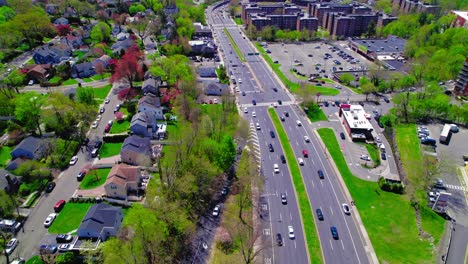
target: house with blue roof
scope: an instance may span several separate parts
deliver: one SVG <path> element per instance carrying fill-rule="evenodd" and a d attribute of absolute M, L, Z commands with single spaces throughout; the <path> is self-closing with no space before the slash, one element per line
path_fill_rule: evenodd
<path fill-rule="evenodd" d="M 22 140 L 10 153 L 12 160 L 19 158 L 23 158 L 39 160 L 43 158 L 44 153 L 47 148 L 49 144 L 49 139 L 38 138 L 30 136 Z"/>
<path fill-rule="evenodd" d="M 71 69 L 70 74 L 71 77 L 74 78 L 87 78 L 95 75 L 96 73 L 94 65 L 90 62 L 86 62 L 84 63 L 74 64 Z"/>
<path fill-rule="evenodd" d="M 157 130 L 157 126 L 156 119 L 153 113 L 151 112 L 139 112 L 133 116 L 130 125 L 131 134 L 152 139 L 154 137 Z"/>

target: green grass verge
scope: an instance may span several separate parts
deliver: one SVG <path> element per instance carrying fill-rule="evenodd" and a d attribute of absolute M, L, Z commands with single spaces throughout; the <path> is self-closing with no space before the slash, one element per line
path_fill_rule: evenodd
<path fill-rule="evenodd" d="M 100 151 L 100 157 L 103 158 L 114 156 L 120 154 L 121 146 L 122 148 L 123 143 L 104 143 Z"/>
<path fill-rule="evenodd" d="M 302 80 L 306 80 L 307 82 L 308 78 L 304 76 L 302 76 L 300 75 L 295 72 L 293 72 L 295 71 L 291 69 L 289 70 L 292 75 L 298 79 Z"/>
<path fill-rule="evenodd" d="M 109 78 L 111 75 L 111 73 L 104 73 L 103 75 L 97 74 L 91 77 L 92 80 L 95 81 L 104 80 L 102 79 Z"/>
<path fill-rule="evenodd" d="M 112 85 L 110 84 L 107 85 L 102 87 L 94 88 L 93 89 L 95 99 L 99 99 L 103 101 L 108 95 L 112 87 Z"/>
<path fill-rule="evenodd" d="M 49 83 L 59 83 L 61 79 L 59 76 L 54 76 L 53 78 L 49 79 Z"/>
<path fill-rule="evenodd" d="M 87 83 L 94 81 L 90 78 L 83 78 L 82 80 L 86 83 Z"/>
<path fill-rule="evenodd" d="M 224 32 L 227 36 L 234 50 L 238 56 L 239 58 L 242 62 L 246 62 L 246 60 L 242 52 L 235 42 L 227 29 L 228 28 L 223 28 Z"/>
<path fill-rule="evenodd" d="M 326 121 L 328 121 L 327 117 L 319 106 L 314 104 L 312 107 L 309 107 L 307 112 L 306 113 L 307 116 L 311 122 Z M 303 105 L 300 106 L 303 107 Z"/>
<path fill-rule="evenodd" d="M 26 261 L 26 264 L 44 264 L 44 263 L 41 258 L 40 256 L 36 255 L 32 257 Z"/>
<path fill-rule="evenodd" d="M 6 166 L 8 161 L 12 159 L 11 158 L 10 152 L 13 150 L 10 147 L 6 146 L 2 146 L 0 149 L 0 167 L 4 167 Z"/>
<path fill-rule="evenodd" d="M 28 200 L 27 201 L 24 205 L 26 208 L 29 208 L 33 206 L 37 201 L 40 196 L 40 192 L 35 192 L 30 195 Z"/>
<path fill-rule="evenodd" d="M 64 207 L 57 217 L 48 230 L 49 233 L 56 234 L 68 233 L 78 228 L 83 218 L 88 210 L 94 203 L 73 203 L 67 202 Z"/>
<path fill-rule="evenodd" d="M 381 165 L 380 152 L 376 144 L 366 144 L 366 148 L 372 161 L 373 161 L 374 167 Z"/>
<path fill-rule="evenodd" d="M 301 216 L 307 242 L 307 246 L 312 263 L 323 263 L 322 255 L 320 247 L 320 242 L 316 231 L 314 218 L 313 216 L 312 209 L 302 177 L 300 169 L 295 157 L 292 147 L 290 145 L 287 135 L 282 126 L 280 119 L 273 108 L 269 108 L 268 111 L 277 132 L 277 134 L 283 148 L 291 174 L 293 182 L 298 199 Z"/>
<path fill-rule="evenodd" d="M 365 227 L 368 233 L 380 263 L 434 263 L 433 248 L 429 241 L 420 239 L 417 228 L 414 209 L 413 209 L 407 196 L 383 191 L 380 190 L 377 183 L 365 181 L 354 176 L 349 169 L 341 151 L 340 146 L 332 129 L 326 128 L 320 128 L 318 132 L 326 146 L 356 204 Z"/>
<path fill-rule="evenodd" d="M 105 168 L 107 169 L 102 169 L 90 170 L 85 176 L 83 180 L 81 181 L 80 186 L 81 189 L 93 189 L 104 184 L 111 169 L 109 168 Z"/>
<path fill-rule="evenodd" d="M 238 25 L 243 25 L 242 19 L 240 18 L 234 18 L 235 23 Z"/>
<path fill-rule="evenodd" d="M 63 81 L 62 85 L 70 85 L 77 84 L 78 82 L 77 80 L 73 79 L 70 78 L 70 79 Z"/>
<path fill-rule="evenodd" d="M 258 43 L 255 44 L 260 53 L 286 87 L 287 87 L 294 93 L 301 88 L 301 84 L 290 81 L 280 69 L 281 64 L 275 64 L 269 55 L 266 53 L 264 48 Z M 312 94 L 317 94 L 319 91 L 323 95 L 335 95 L 339 94 L 339 90 L 332 88 L 322 87 L 306 84 L 304 86 L 308 91 L 308 92 Z"/>
<path fill-rule="evenodd" d="M 415 124 L 400 124 L 395 127 L 396 135 L 396 140 L 402 163 L 405 170 L 411 186 L 415 189 L 415 196 L 418 201 L 421 214 L 421 224 L 424 230 L 433 236 L 435 242 L 438 242 L 442 237 L 444 230 L 444 220 L 438 215 L 431 210 L 428 209 L 426 205 L 426 182 L 423 178 L 425 177 L 424 167 L 425 165 L 420 142 L 417 133 L 417 129 Z M 432 162 L 437 162 L 436 160 L 432 160 Z"/>
<path fill-rule="evenodd" d="M 130 127 L 130 122 L 126 120 L 125 120 L 121 122 L 115 121 L 113 124 L 110 131 L 108 132 L 111 134 L 116 134 L 126 132 Z"/>

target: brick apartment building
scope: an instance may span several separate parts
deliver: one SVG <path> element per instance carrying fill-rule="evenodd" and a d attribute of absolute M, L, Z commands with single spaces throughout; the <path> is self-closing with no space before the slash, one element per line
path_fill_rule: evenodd
<path fill-rule="evenodd" d="M 436 15 L 438 15 L 441 11 L 441 7 L 438 5 L 433 5 L 427 2 L 422 2 L 418 0 L 392 0 L 392 5 L 401 12 L 408 13 L 420 13 L 424 12 L 429 13 Z"/>
<path fill-rule="evenodd" d="M 243 19 L 244 23 L 250 26 L 255 26 L 256 30 L 261 30 L 267 26 L 274 26 L 283 30 L 301 30 L 306 29 L 310 31 L 316 31 L 318 28 L 318 20 L 314 17 L 309 16 L 309 14 L 302 12 L 300 7 L 295 5 L 282 3 L 262 4 L 249 4 L 251 3 L 242 5 L 242 11 L 241 18 Z"/>
<path fill-rule="evenodd" d="M 454 90 L 455 94 L 459 95 L 468 96 L 468 57 L 467 57 L 461 70 L 458 76 L 455 84 L 455 88 Z"/>

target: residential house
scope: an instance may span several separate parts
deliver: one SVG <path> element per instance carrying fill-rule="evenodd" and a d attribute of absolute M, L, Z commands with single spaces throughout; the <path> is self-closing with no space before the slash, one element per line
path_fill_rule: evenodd
<path fill-rule="evenodd" d="M 153 114 L 157 120 L 163 120 L 164 118 L 163 111 L 161 105 L 160 98 L 151 94 L 148 94 L 139 99 L 137 109 L 138 107 L 138 112 L 149 112 L 153 113 Z"/>
<path fill-rule="evenodd" d="M 154 134 L 157 130 L 156 121 L 156 119 L 153 112 L 141 112 L 136 114 L 132 117 L 132 119 L 130 125 L 130 129 L 132 134 L 152 139 L 154 135 Z"/>
<path fill-rule="evenodd" d="M 200 77 L 205 78 L 215 78 L 217 77 L 217 73 L 216 72 L 217 68 L 215 67 L 208 66 L 204 67 L 199 67 L 198 69 L 198 73 Z"/>
<path fill-rule="evenodd" d="M 34 80 L 35 82 L 39 82 L 47 80 L 52 74 L 53 70 L 53 68 L 51 64 L 42 64 L 36 65 L 38 64 L 34 64 L 30 65 L 26 65 L 22 68 L 22 72 L 25 72 L 28 77 L 29 80 Z"/>
<path fill-rule="evenodd" d="M 47 4 L 45 7 L 45 12 L 49 15 L 55 15 L 59 13 L 59 6 L 55 4 Z"/>
<path fill-rule="evenodd" d="M 80 239 L 99 239 L 102 241 L 106 241 L 109 237 L 116 236 L 120 232 L 121 226 L 123 219 L 123 211 L 121 207 L 117 207 L 109 205 L 105 203 L 99 203 L 90 207 L 88 211 L 82 221 L 77 231 L 77 234 Z"/>
<path fill-rule="evenodd" d="M 19 158 L 23 158 L 39 160 L 43 158 L 43 154 L 48 146 L 49 142 L 47 139 L 38 138 L 30 136 L 22 140 L 10 153 L 12 160 Z"/>
<path fill-rule="evenodd" d="M 120 54 L 127 49 L 135 45 L 135 42 L 130 38 L 128 38 L 122 41 L 118 41 L 114 44 L 111 46 L 111 50 L 112 48 L 114 54 Z"/>
<path fill-rule="evenodd" d="M 101 65 L 105 68 L 107 68 L 111 59 L 111 57 L 107 55 L 102 55 L 101 57 L 94 59 L 92 63 L 95 68 L 99 64 L 103 64 Z"/>
<path fill-rule="evenodd" d="M 193 23 L 194 29 L 194 37 L 202 38 L 203 37 L 212 38 L 212 32 L 209 26 L 205 26 L 198 22 L 197 23 Z"/>
<path fill-rule="evenodd" d="M 86 62 L 84 63 L 74 64 L 71 69 L 70 76 L 73 78 L 88 78 L 96 74 L 95 68 L 91 62 Z"/>
<path fill-rule="evenodd" d="M 189 55 L 200 55 L 208 57 L 213 57 L 218 49 L 212 40 L 191 40 L 193 41 L 189 41 L 189 45 L 191 48 L 191 52 L 190 50 Z"/>
<path fill-rule="evenodd" d="M 4 190 L 7 194 L 12 194 L 17 192 L 21 183 L 21 182 L 18 177 L 17 177 L 10 172 L 3 169 L 0 169 L 0 190 Z"/>
<path fill-rule="evenodd" d="M 65 43 L 60 43 L 62 44 L 55 45 L 51 44 L 45 45 L 37 50 L 33 55 L 33 57 L 35 64 L 56 64 L 63 60 L 67 59 L 68 57 L 69 59 L 72 54 L 72 50 L 70 46 Z"/>
<path fill-rule="evenodd" d="M 129 38 L 129 34 L 124 32 L 121 32 L 116 35 L 116 40 L 118 41 L 122 41 L 128 38 Z"/>
<path fill-rule="evenodd" d="M 135 193 L 138 194 L 139 188 L 141 185 L 142 180 L 142 176 L 139 168 L 125 164 L 118 164 L 113 166 L 110 172 L 104 185 L 105 192 L 107 197 L 111 198 L 122 199 L 127 199 L 129 194 Z"/>
<path fill-rule="evenodd" d="M 150 75 L 147 76 L 147 72 L 144 77 L 144 81 L 142 85 L 142 90 L 144 94 L 152 94 L 158 96 L 159 96 L 159 87 L 161 84 L 161 78 L 159 77 L 154 77 Z"/>
<path fill-rule="evenodd" d="M 143 166 L 152 166 L 152 158 L 151 143 L 150 138 L 143 138 L 135 135 L 131 135 L 125 139 L 120 152 L 121 157 L 121 161 L 125 163 L 130 165 Z"/>
<path fill-rule="evenodd" d="M 225 84 L 218 83 L 214 82 L 209 82 L 205 87 L 205 95 L 211 96 L 209 95 L 216 96 L 220 96 L 224 94 L 227 94 L 229 90 L 229 85 Z"/>
<path fill-rule="evenodd" d="M 71 35 L 67 35 L 67 36 L 62 38 L 61 41 L 63 43 L 65 43 L 74 49 L 78 49 L 84 44 L 82 38 L 83 37 Z"/>
<path fill-rule="evenodd" d="M 68 25 L 69 23 L 68 19 L 64 18 L 65 17 L 61 17 L 59 18 L 54 21 L 54 25 Z"/>

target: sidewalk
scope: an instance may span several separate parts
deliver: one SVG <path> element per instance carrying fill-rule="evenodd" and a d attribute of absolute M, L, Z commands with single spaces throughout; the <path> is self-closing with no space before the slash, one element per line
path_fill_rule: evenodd
<path fill-rule="evenodd" d="M 74 84 L 70 85 L 57 86 L 49 87 L 41 87 L 38 85 L 27 86 L 23 89 L 20 90 L 20 92 L 34 91 L 38 91 L 38 89 L 41 89 L 41 91 L 47 91 L 51 90 L 56 91 L 66 90 L 79 87 L 78 86 L 78 84 Z M 109 82 L 110 78 L 103 78 L 105 79 L 90 82 L 86 83 L 87 82 L 82 82 L 82 86 L 84 87 L 88 87 L 97 88 L 110 84 Z"/>

